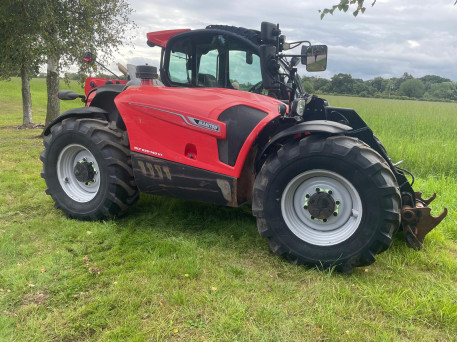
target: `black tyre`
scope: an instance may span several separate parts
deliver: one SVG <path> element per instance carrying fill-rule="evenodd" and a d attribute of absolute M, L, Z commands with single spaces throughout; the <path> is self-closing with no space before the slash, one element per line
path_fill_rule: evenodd
<path fill-rule="evenodd" d="M 327 268 L 333 266 L 344 272 L 351 272 L 353 267 L 369 265 L 375 261 L 375 255 L 387 249 L 392 244 L 392 235 L 399 226 L 401 201 L 396 179 L 381 156 L 365 144 L 354 138 L 342 136 L 324 138 L 317 136 L 311 136 L 301 140 L 288 143 L 267 158 L 255 181 L 253 197 L 253 212 L 257 219 L 259 234 L 268 239 L 273 252 L 297 263 Z"/>
<path fill-rule="evenodd" d="M 387 151 L 385 147 L 381 141 L 377 136 L 373 136 L 375 141 L 377 142 L 380 147 L 380 148 L 385 155 L 388 156 L 388 155 Z"/>
<path fill-rule="evenodd" d="M 69 118 L 54 126 L 49 135 L 45 137 L 44 142 L 45 149 L 40 157 L 43 163 L 43 169 L 41 176 L 45 179 L 47 186 L 46 193 L 53 198 L 56 208 L 60 208 L 68 217 L 83 220 L 96 220 L 109 218 L 122 215 L 138 200 L 139 195 L 134 181 L 129 148 L 127 133 L 116 128 L 115 124 L 100 120 L 86 118 L 82 119 Z"/>

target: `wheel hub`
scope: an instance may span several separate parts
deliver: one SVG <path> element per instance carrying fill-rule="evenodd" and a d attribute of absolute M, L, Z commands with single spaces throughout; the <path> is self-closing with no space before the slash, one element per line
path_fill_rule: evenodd
<path fill-rule="evenodd" d="M 76 178 L 79 182 L 87 183 L 96 181 L 95 180 L 96 171 L 94 168 L 94 163 L 92 162 L 88 162 L 86 158 L 83 158 L 85 159 L 79 161 L 75 166 L 73 171 Z"/>
<path fill-rule="evenodd" d="M 309 198 L 307 208 L 306 208 L 312 217 L 322 220 L 327 220 L 331 216 L 332 216 L 335 211 L 335 206 L 336 208 L 335 202 L 333 198 L 329 193 L 325 192 L 321 192 L 319 191 L 314 194 Z"/>
<path fill-rule="evenodd" d="M 303 172 L 292 179 L 284 189 L 281 200 L 281 210 L 283 219 L 290 230 L 300 239 L 313 245 L 328 246 L 339 244 L 349 238 L 355 232 L 359 225 L 362 217 L 362 204 L 357 191 L 354 187 L 346 178 L 332 171 L 319 169 L 314 169 Z"/>

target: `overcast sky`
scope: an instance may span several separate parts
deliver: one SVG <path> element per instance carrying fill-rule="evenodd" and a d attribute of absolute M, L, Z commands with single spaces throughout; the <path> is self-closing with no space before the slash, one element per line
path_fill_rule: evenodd
<path fill-rule="evenodd" d="M 354 78 L 371 79 L 377 76 L 388 77 L 400 77 L 405 71 L 416 77 L 432 74 L 450 78 L 457 82 L 457 6 L 453 6 L 454 0 L 378 0 L 375 6 L 371 8 L 371 0 L 366 0 L 367 9 L 365 14 L 355 17 L 350 13 L 337 12 L 321 20 L 318 10 L 336 4 L 339 0 L 299 1 L 233 0 L 229 1 L 209 0 L 129 0 L 134 12 L 131 17 L 138 27 L 134 32 L 128 32 L 134 37 L 131 46 L 122 48 L 115 57 L 115 62 L 139 64 L 159 65 L 160 48 L 151 48 L 146 45 L 146 32 L 182 28 L 199 29 L 211 24 L 223 24 L 251 28 L 259 30 L 262 21 L 279 23 L 283 34 L 287 35 L 288 41 L 299 40 L 309 40 L 314 44 L 327 44 L 329 49 L 327 72 L 309 74 L 302 70 L 301 75 L 311 75 L 329 78 L 338 73 L 350 73 Z"/>

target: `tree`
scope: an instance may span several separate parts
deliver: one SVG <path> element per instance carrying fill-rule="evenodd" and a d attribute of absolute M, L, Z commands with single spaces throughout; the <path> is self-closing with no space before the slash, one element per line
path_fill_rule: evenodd
<path fill-rule="evenodd" d="M 314 93 L 315 90 L 311 81 L 307 80 L 303 80 L 302 83 L 302 85 L 306 93 L 310 94 Z"/>
<path fill-rule="evenodd" d="M 457 100 L 457 83 L 451 82 L 444 82 L 440 83 L 436 83 L 431 85 L 430 90 L 426 93 L 424 97 L 428 99 L 436 99 L 453 100 Z"/>
<path fill-rule="evenodd" d="M 20 74 L 22 86 L 23 118 L 23 125 L 26 126 L 32 123 L 32 107 L 30 87 L 29 81 L 32 73 L 37 73 L 38 68 L 41 61 L 42 48 L 39 43 L 39 37 L 38 32 L 39 26 L 35 16 L 36 10 L 40 5 L 39 1 L 33 0 L 1 0 L 0 5 L 0 79 L 8 79 L 13 76 Z"/>
<path fill-rule="evenodd" d="M 425 91 L 425 87 L 423 83 L 418 79 L 408 79 L 401 84 L 399 90 L 400 94 L 403 95 L 410 97 L 419 98 L 423 96 Z"/>
<path fill-rule="evenodd" d="M 321 13 L 321 18 L 322 20 L 325 16 L 325 15 L 329 13 L 333 15 L 333 13 L 335 10 L 347 12 L 350 8 L 354 9 L 355 7 L 355 11 L 352 12 L 354 16 L 357 16 L 361 11 L 362 15 L 365 12 L 366 8 L 364 5 L 365 0 L 340 0 L 340 2 L 332 7 L 333 8 L 326 8 L 323 10 L 319 10 L 319 13 Z M 373 0 L 371 6 L 375 6 L 376 0 Z"/>
<path fill-rule="evenodd" d="M 364 97 L 368 97 L 373 95 L 376 91 L 376 89 L 371 86 L 369 82 L 366 82 L 361 79 L 354 79 L 353 89 L 352 94 Z"/>
<path fill-rule="evenodd" d="M 338 94 L 351 94 L 353 93 L 353 89 L 355 82 L 351 75 L 349 74 L 340 73 L 335 75 L 331 78 L 331 91 Z"/>
<path fill-rule="evenodd" d="M 387 80 L 386 80 L 381 77 L 375 77 L 373 80 L 369 81 L 369 82 L 374 89 L 378 92 L 383 92 L 386 88 L 387 84 Z"/>
<path fill-rule="evenodd" d="M 82 65 L 82 56 L 85 51 L 103 51 L 106 56 L 112 55 L 125 40 L 124 33 L 134 25 L 128 17 L 132 10 L 126 0 L 99 0 L 95 1 L 77 0 L 47 0 L 43 5 L 45 16 L 41 17 L 41 25 L 42 29 L 40 33 L 46 51 L 47 61 L 47 86 L 48 100 L 46 121 L 47 125 L 60 114 L 60 105 L 57 95 L 59 84 L 58 72 L 60 67 L 76 63 Z"/>
<path fill-rule="evenodd" d="M 314 91 L 319 91 L 324 87 L 330 84 L 330 80 L 323 78 L 313 76 L 311 77 L 302 77 L 302 80 L 303 82 L 307 80 L 311 82 L 313 87 Z"/>
<path fill-rule="evenodd" d="M 436 84 L 446 82 L 453 82 L 449 79 L 434 75 L 427 75 L 420 78 L 419 79 L 424 83 L 426 92 L 427 91 L 430 90 L 431 86 L 434 84 Z"/>
<path fill-rule="evenodd" d="M 351 13 L 355 16 L 357 16 L 361 11 L 362 15 L 366 10 L 366 8 L 364 5 L 366 0 L 340 0 L 338 4 L 335 5 L 330 8 L 326 8 L 322 10 L 318 10 L 319 13 L 321 13 L 321 18 L 322 20 L 325 16 L 325 15 L 329 13 L 333 15 L 333 12 L 336 10 L 346 12 L 351 8 L 351 10 L 355 8 L 355 10 Z M 372 1 L 371 6 L 373 6 L 376 4 L 376 0 L 369 0 Z M 454 3 L 455 6 L 457 4 L 457 0 Z"/>

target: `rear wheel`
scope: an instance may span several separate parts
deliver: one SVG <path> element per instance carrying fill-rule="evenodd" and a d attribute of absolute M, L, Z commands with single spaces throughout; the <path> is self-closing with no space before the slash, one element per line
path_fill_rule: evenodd
<path fill-rule="evenodd" d="M 131 165 L 127 133 L 117 129 L 115 125 L 102 120 L 69 118 L 63 121 L 52 128 L 51 132 L 44 140 L 45 149 L 40 157 L 43 163 L 43 169 L 42 176 L 45 180 L 48 187 L 46 191 L 53 199 L 57 208 L 62 209 L 68 217 L 84 220 L 98 220 L 122 215 L 138 200 L 138 191 L 135 185 Z"/>
<path fill-rule="evenodd" d="M 381 156 L 366 145 L 356 139 L 343 136 L 325 138 L 312 136 L 285 145 L 267 159 L 255 181 L 253 200 L 253 211 L 256 216 L 260 234 L 269 240 L 271 249 L 276 253 L 300 264 L 325 267 L 336 266 L 342 271 L 349 272 L 356 266 L 369 265 L 375 261 L 375 255 L 387 249 L 392 241 L 392 235 L 400 224 L 400 194 L 394 176 Z"/>

